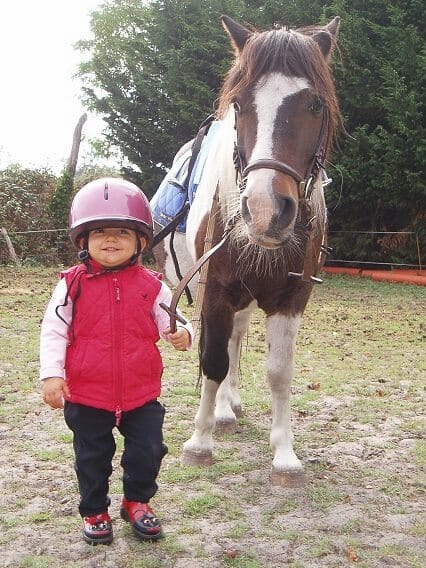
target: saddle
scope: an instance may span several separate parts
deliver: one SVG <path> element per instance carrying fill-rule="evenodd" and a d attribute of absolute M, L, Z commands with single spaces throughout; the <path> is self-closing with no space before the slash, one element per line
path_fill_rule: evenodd
<path fill-rule="evenodd" d="M 203 171 L 212 141 L 217 133 L 219 123 L 211 116 L 202 123 L 191 147 L 182 153 L 173 163 L 171 168 L 164 178 L 150 203 L 154 220 L 163 228 L 156 236 L 154 244 L 158 243 L 168 233 L 163 231 L 171 226 L 170 232 L 174 230 L 185 234 L 188 211 L 193 202 Z"/>

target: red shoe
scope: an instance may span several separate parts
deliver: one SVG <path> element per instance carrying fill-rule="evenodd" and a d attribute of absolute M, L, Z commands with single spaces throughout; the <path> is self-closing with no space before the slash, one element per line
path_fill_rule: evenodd
<path fill-rule="evenodd" d="M 113 539 L 113 533 L 111 519 L 107 511 L 97 515 L 83 517 L 83 537 L 86 542 L 93 545 L 102 544 L 110 544 Z"/>
<path fill-rule="evenodd" d="M 123 498 L 120 513 L 122 518 L 132 524 L 135 535 L 144 540 L 156 540 L 162 536 L 162 531 L 160 522 L 153 512 L 150 506 L 146 503 L 134 501 L 128 501 L 124 496 Z"/>

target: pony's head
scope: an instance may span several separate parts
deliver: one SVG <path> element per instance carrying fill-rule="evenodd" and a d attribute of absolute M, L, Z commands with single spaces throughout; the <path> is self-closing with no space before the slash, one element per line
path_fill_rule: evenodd
<path fill-rule="evenodd" d="M 335 18 L 326 26 L 291 30 L 284 28 L 263 32 L 251 31 L 225 16 L 221 19 L 235 49 L 235 61 L 226 78 L 219 101 L 218 113 L 221 118 L 230 112 L 234 113 L 237 136 L 236 157 L 242 178 L 240 209 L 249 241 L 263 248 L 276 249 L 292 239 L 302 200 L 306 201 L 306 183 L 314 185 L 320 173 L 319 163 L 325 156 L 335 135 L 340 118 L 334 87 L 328 64 L 339 26 L 339 18 Z"/>

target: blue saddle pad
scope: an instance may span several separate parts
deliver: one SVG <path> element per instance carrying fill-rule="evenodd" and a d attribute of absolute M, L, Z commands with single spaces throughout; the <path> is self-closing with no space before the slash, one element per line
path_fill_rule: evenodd
<path fill-rule="evenodd" d="M 154 220 L 163 227 L 170 223 L 176 216 L 188 200 L 190 205 L 192 204 L 200 181 L 211 143 L 218 131 L 219 127 L 219 123 L 215 120 L 211 125 L 207 134 L 203 140 L 200 151 L 196 160 L 189 180 L 187 193 L 183 185 L 187 177 L 189 164 L 192 151 L 191 147 L 175 161 L 171 168 L 162 181 L 158 189 L 151 200 L 150 204 L 152 211 Z M 186 218 L 181 221 L 176 230 L 184 233 L 186 230 Z"/>

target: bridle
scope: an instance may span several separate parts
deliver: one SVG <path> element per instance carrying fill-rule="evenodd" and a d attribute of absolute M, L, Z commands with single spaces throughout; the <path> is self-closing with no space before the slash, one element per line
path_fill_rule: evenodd
<path fill-rule="evenodd" d="M 303 270 L 299 273 L 289 272 L 289 276 L 298 278 L 306 282 L 321 283 L 318 273 L 325 257 L 332 251 L 326 244 L 326 230 L 324 226 L 322 241 L 316 263 L 310 262 L 313 244 L 313 222 L 316 216 L 312 216 L 311 198 L 316 178 L 323 172 L 328 181 L 323 163 L 326 154 L 329 122 L 329 113 L 327 107 L 324 107 L 320 131 L 316 150 L 304 176 L 293 167 L 285 162 L 270 158 L 260 158 L 247 163 L 239 145 L 238 120 L 238 111 L 234 106 L 235 119 L 234 126 L 236 133 L 236 141 L 234 145 L 234 153 L 233 157 L 240 194 L 246 186 L 247 176 L 250 172 L 259 169 L 270 169 L 281 172 L 292 177 L 298 184 L 299 207 L 297 224 L 301 227 L 306 239 Z M 241 215 L 238 210 L 236 216 Z"/>
<path fill-rule="evenodd" d="M 328 108 L 324 107 L 322 121 L 316 150 L 305 175 L 301 175 L 295 168 L 285 162 L 270 158 L 260 158 L 247 163 L 242 151 L 239 143 L 238 122 L 238 110 L 234 107 L 235 119 L 234 126 L 236 133 L 236 141 L 234 145 L 234 164 L 236 169 L 237 177 L 240 182 L 240 190 L 244 188 L 245 181 L 248 174 L 252 171 L 259 169 L 270 169 L 278 171 L 290 176 L 297 181 L 299 199 L 304 200 L 310 200 L 313 188 L 313 183 L 320 172 L 324 167 L 323 163 L 325 156 L 328 130 L 329 120 Z"/>

